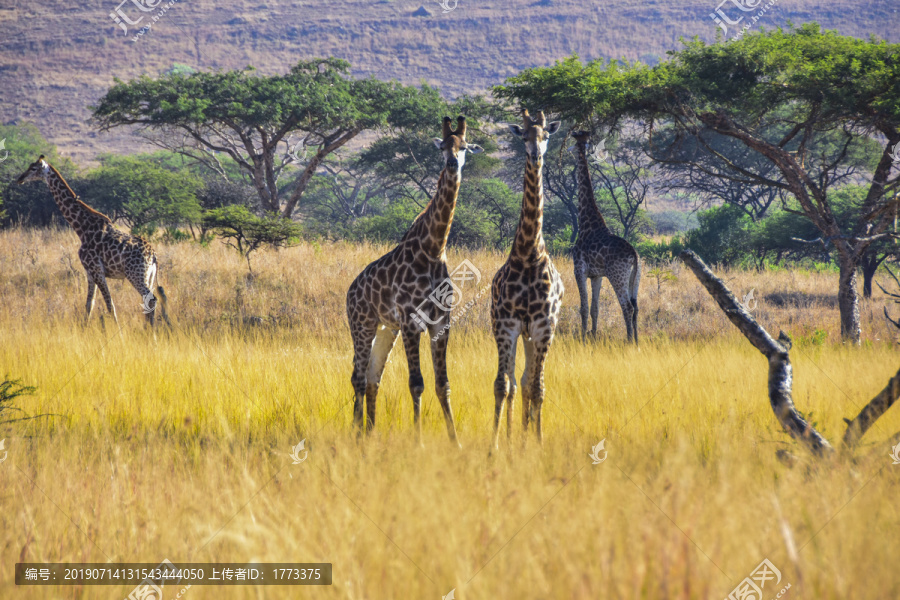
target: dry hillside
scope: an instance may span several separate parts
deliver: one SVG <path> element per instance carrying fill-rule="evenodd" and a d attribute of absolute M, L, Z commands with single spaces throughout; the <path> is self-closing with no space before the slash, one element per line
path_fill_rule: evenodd
<path fill-rule="evenodd" d="M 231 69 L 252 65 L 264 72 L 284 71 L 298 59 L 332 55 L 348 59 L 358 74 L 374 74 L 412 84 L 425 79 L 452 94 L 484 90 L 526 67 L 548 64 L 574 52 L 588 59 L 600 56 L 652 60 L 677 47 L 680 36 L 711 38 L 716 28 L 709 16 L 716 7 L 716 0 L 689 0 L 682 2 L 619 0 L 586 3 L 573 0 L 531 0 L 494 3 L 460 0 L 454 10 L 444 13 L 436 0 L 346 0 L 274 0 L 260 3 L 241 0 L 177 0 L 147 34 L 132 42 L 138 26 L 131 26 L 127 36 L 109 16 L 117 7 L 117 0 L 29 3 L 19 0 L 0 1 L 0 124 L 23 120 L 36 122 L 46 137 L 79 163 L 90 164 L 101 151 L 135 152 L 143 148 L 125 131 L 100 135 L 87 124 L 88 106 L 100 97 L 116 77 L 128 80 L 141 74 L 157 75 L 178 62 L 198 68 Z M 864 37 L 873 34 L 892 41 L 898 41 L 898 5 L 888 2 L 781 0 L 761 19 L 769 27 L 814 20 L 849 35 Z M 135 4 L 153 5 L 160 0 L 130 0 L 119 6 L 132 21 L 141 14 Z M 423 6 L 428 16 L 413 16 Z"/>

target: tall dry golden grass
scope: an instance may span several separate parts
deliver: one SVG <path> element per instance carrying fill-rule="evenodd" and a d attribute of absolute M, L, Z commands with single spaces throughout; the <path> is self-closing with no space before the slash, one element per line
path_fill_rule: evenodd
<path fill-rule="evenodd" d="M 332 562 L 335 585 L 325 588 L 192 587 L 183 598 L 440 598 L 455 588 L 455 598 L 723 598 L 766 557 L 782 571 L 780 586 L 766 583 L 764 599 L 791 584 L 784 598 L 900 598 L 898 546 L 900 467 L 891 465 L 889 437 L 900 428 L 900 412 L 893 410 L 866 436 L 859 451 L 823 466 L 808 458 L 791 470 L 774 459 L 780 447 L 807 457 L 778 427 L 766 400 L 766 361 L 736 332 L 685 268 L 671 266 L 677 280 L 656 282 L 645 266 L 640 298 L 641 349 L 624 346 L 624 326 L 608 286 L 603 290 L 600 339 L 582 344 L 571 262 L 556 260 L 567 288 L 562 322 L 546 368 L 545 448 L 522 442 L 518 401 L 511 445 L 503 433 L 501 453 L 488 458 L 496 360 L 484 296 L 451 333 L 449 361 L 453 405 L 463 450 L 449 446 L 425 359 L 424 449 L 415 445 L 403 350 L 396 347 L 385 374 L 374 435 L 359 442 L 352 427 L 351 354 L 343 298 L 350 281 L 384 246 L 307 245 L 254 257 L 255 279 L 248 281 L 245 262 L 219 244 L 157 246 L 174 329 L 146 332 L 137 293 L 118 281 L 111 286 L 121 325 L 81 324 L 85 288 L 74 232 L 17 230 L 0 232 L 0 372 L 39 388 L 17 404 L 27 412 L 61 415 L 4 426 L 8 458 L 0 468 L 0 598 L 124 598 L 130 587 L 15 587 L 14 562 L 203 561 Z M 853 417 L 897 369 L 895 335 L 881 317 L 883 298 L 862 303 L 865 343 L 856 349 L 839 344 L 835 274 L 720 272 L 736 293 L 754 291 L 760 321 L 774 333 L 781 327 L 794 337 L 795 401 L 833 442 L 843 433 L 842 417 Z M 484 286 L 505 257 L 497 253 L 452 250 L 451 267 L 466 257 L 480 269 Z M 304 438 L 310 458 L 294 466 L 287 453 Z M 604 438 L 608 459 L 594 466 L 587 453 Z"/>

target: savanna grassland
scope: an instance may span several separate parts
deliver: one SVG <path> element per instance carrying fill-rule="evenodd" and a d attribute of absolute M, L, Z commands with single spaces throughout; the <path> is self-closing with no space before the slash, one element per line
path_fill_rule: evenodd
<path fill-rule="evenodd" d="M 450 335 L 449 374 L 462 451 L 449 446 L 425 359 L 424 449 L 415 444 L 404 352 L 396 347 L 384 376 L 374 435 L 358 442 L 352 426 L 351 352 L 344 308 L 345 290 L 363 266 L 387 248 L 372 245 L 310 244 L 254 256 L 252 280 L 240 256 L 219 244 L 156 244 L 174 328 L 150 333 L 143 326 L 139 295 L 119 281 L 111 284 L 120 324 L 100 326 L 101 301 L 89 326 L 80 325 L 86 287 L 72 230 L 0 232 L 0 373 L 38 388 L 16 404 L 28 414 L 55 414 L 2 427 L 9 456 L 0 466 L 0 598 L 123 598 L 130 587 L 14 587 L 14 562 L 298 561 L 334 563 L 334 584 L 329 587 L 192 587 L 184 598 L 440 598 L 455 587 L 455 598 L 723 598 L 766 557 L 782 571 L 782 581 L 763 588 L 768 599 L 790 584 L 783 598 L 900 598 L 898 551 L 900 466 L 891 466 L 889 438 L 900 429 L 897 407 L 877 423 L 856 453 L 819 465 L 779 429 L 766 398 L 766 360 L 740 336 L 689 272 L 675 263 L 655 279 L 646 265 L 640 296 L 641 348 L 626 347 L 620 314 L 607 285 L 602 295 L 600 339 L 582 344 L 570 260 L 556 259 L 567 289 L 560 329 L 547 363 L 544 450 L 522 440 L 518 402 L 512 441 L 488 458 L 496 352 L 488 327 L 489 295 L 482 295 Z M 754 291 L 757 317 L 775 334 L 780 327 L 794 337 L 794 399 L 833 443 L 843 434 L 843 424 L 882 388 L 897 369 L 896 335 L 882 318 L 883 297 L 862 302 L 863 346 L 839 344 L 835 272 L 718 272 L 738 294 Z M 505 258 L 500 252 L 449 251 L 450 266 L 466 258 L 480 269 L 484 286 Z M 587 453 L 604 438 L 608 459 L 594 466 Z M 287 454 L 303 438 L 309 459 L 294 465 Z M 784 447 L 803 459 L 791 469 L 774 457 Z"/>

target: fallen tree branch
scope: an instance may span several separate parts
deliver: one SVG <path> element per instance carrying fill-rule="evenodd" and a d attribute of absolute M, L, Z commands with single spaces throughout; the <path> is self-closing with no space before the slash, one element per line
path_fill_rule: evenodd
<path fill-rule="evenodd" d="M 882 233 L 870 236 L 837 236 L 819 237 L 811 240 L 807 240 L 791 236 L 791 240 L 799 243 L 810 244 L 820 243 L 827 248 L 827 243 L 835 240 L 848 241 L 854 243 L 871 243 L 886 238 L 897 239 L 900 235 L 889 232 Z"/>
<path fill-rule="evenodd" d="M 866 432 L 896 401 L 900 394 L 900 369 L 891 379 L 887 386 L 866 405 L 854 420 L 845 420 L 848 426 L 843 438 L 843 443 L 852 448 Z"/>
<path fill-rule="evenodd" d="M 791 340 L 784 332 L 780 332 L 777 341 L 756 321 L 721 280 L 717 278 L 701 259 L 693 252 L 689 250 L 681 253 L 680 258 L 693 272 L 698 279 L 716 301 L 728 318 L 755 347 L 768 359 L 769 367 L 768 388 L 771 405 L 777 419 L 788 434 L 802 442 L 817 456 L 831 455 L 835 450 L 829 442 L 806 421 L 796 409 L 792 399 L 792 368 L 789 357 Z"/>

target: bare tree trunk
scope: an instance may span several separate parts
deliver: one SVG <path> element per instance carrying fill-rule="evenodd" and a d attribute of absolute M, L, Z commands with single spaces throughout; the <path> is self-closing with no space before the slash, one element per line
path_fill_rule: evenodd
<path fill-rule="evenodd" d="M 877 252 L 871 251 L 867 251 L 862 257 L 860 263 L 863 276 L 863 297 L 868 299 L 872 297 L 872 283 L 878 268 L 887 256 L 886 254 L 879 258 Z"/>
<path fill-rule="evenodd" d="M 281 216 L 286 219 L 290 219 L 300 198 L 305 191 L 315 172 L 318 167 L 325 159 L 328 155 L 344 145 L 359 134 L 363 130 L 360 128 L 355 128 L 348 131 L 333 135 L 325 140 L 317 153 L 310 161 L 306 168 L 298 179 L 290 198 L 287 201 L 281 211 Z"/>
<path fill-rule="evenodd" d="M 858 441 L 875 422 L 880 417 L 895 403 L 900 393 L 900 369 L 892 378 L 888 384 L 859 414 L 853 421 L 846 420 L 848 427 L 843 438 L 843 443 L 849 447 L 855 446 Z"/>
<path fill-rule="evenodd" d="M 791 342 L 789 337 L 781 331 L 777 341 L 756 321 L 725 285 L 705 264 L 694 252 L 688 250 L 680 253 L 680 259 L 689 267 L 732 322 L 755 347 L 768 359 L 769 365 L 768 388 L 771 405 L 776 417 L 788 434 L 802 442 L 817 456 L 831 455 L 834 451 L 830 443 L 806 421 L 795 408 L 792 398 L 792 368 L 789 357 Z"/>
<path fill-rule="evenodd" d="M 844 340 L 858 345 L 861 340 L 860 315 L 858 293 L 857 272 L 858 262 L 839 252 L 838 256 L 839 268 L 839 283 L 838 300 L 841 322 L 841 335 Z"/>

